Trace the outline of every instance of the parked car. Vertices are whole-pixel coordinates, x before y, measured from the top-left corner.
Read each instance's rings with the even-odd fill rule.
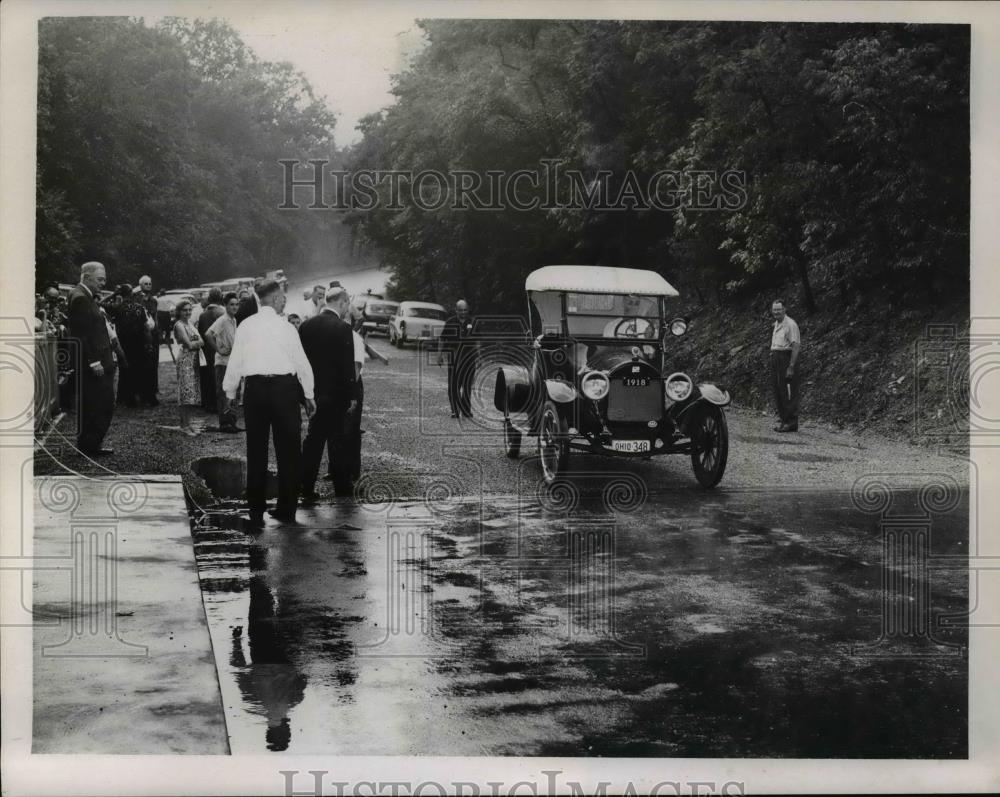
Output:
[[[157,324],[160,331],[162,340],[168,340],[175,321],[174,314],[176,304],[185,299],[194,302],[196,298],[188,289],[166,291],[157,296]]]
[[[694,384],[690,376],[671,365],[671,344],[688,330],[687,319],[672,316],[668,306],[679,294],[660,274],[644,270],[588,266],[547,266],[531,273],[526,279],[530,332],[530,365],[502,365],[496,376],[494,405],[503,415],[504,446],[507,456],[517,458],[524,433],[536,437],[543,479],[550,485],[569,470],[571,451],[627,458],[643,458],[671,454],[689,454],[697,481],[706,488],[716,486],[724,474],[728,455],[728,432],[724,408],[732,400],[725,389],[710,383]]]
[[[411,301],[403,301],[399,305],[388,323],[388,332],[391,345],[401,347],[410,342],[424,340],[436,340],[440,335],[446,319],[445,309],[439,304]]]
[[[238,280],[227,280],[223,281],[204,283],[200,287],[209,291],[213,288],[219,288],[224,297],[229,292],[238,293],[241,286]]]
[[[366,296],[361,308],[363,327],[370,332],[377,332],[389,335],[389,322],[399,309],[399,303],[370,296]]]

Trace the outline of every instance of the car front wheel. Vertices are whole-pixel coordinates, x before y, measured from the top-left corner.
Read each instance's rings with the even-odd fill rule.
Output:
[[[717,485],[722,478],[726,467],[728,455],[728,428],[724,413],[720,408],[712,406],[700,411],[690,429],[691,451],[693,469],[698,482],[705,488],[711,488]]]
[[[515,459],[519,456],[522,437],[522,433],[513,424],[510,419],[509,410],[505,407],[503,426],[503,437],[505,453],[507,457]]]
[[[546,484],[551,484],[568,469],[569,455],[569,441],[568,426],[565,420],[560,414],[556,404],[549,398],[544,404],[539,424],[538,447],[543,478]]]

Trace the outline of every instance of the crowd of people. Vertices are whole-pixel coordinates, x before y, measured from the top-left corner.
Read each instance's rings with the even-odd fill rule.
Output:
[[[363,371],[366,360],[389,361],[366,341],[361,313],[338,280],[316,288],[310,308],[302,314],[285,314],[286,294],[275,280],[260,280],[243,295],[212,289],[201,304],[184,299],[176,303],[170,336],[177,348],[170,347],[176,373],[180,431],[197,435],[194,419],[199,408],[217,414],[220,432],[247,432],[247,496],[251,524],[263,522],[269,445],[273,436],[280,492],[273,516],[291,523],[299,503],[319,500],[316,484],[324,450],[328,452],[328,474],[336,496],[351,495],[361,474],[361,420],[364,398]],[[116,405],[158,404],[155,373],[158,369],[160,345],[151,280],[144,276],[137,289],[122,283],[107,299],[100,299],[108,277],[104,265],[90,261],[82,266],[80,282],[64,300],[57,285],[40,293],[38,323],[52,326],[79,348],[79,428],[77,448],[92,457],[114,453],[103,445]],[[309,416],[306,437],[301,439],[302,405]],[[238,406],[243,408],[245,430],[237,426]]]

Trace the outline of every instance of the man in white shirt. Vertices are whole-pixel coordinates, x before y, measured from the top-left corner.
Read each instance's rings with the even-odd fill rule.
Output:
[[[260,309],[238,325],[223,384],[227,398],[234,400],[241,379],[245,380],[243,400],[247,440],[247,497],[252,525],[262,525],[265,506],[269,440],[273,431],[279,481],[277,504],[270,514],[278,520],[294,524],[299,492],[301,447],[301,413],[299,407],[304,400],[309,417],[315,412],[313,372],[295,328],[277,314],[284,306],[285,297],[277,281],[265,279],[256,291]]]
[[[798,431],[799,373],[797,365],[801,343],[800,333],[797,323],[787,315],[782,300],[778,299],[772,303],[772,315],[774,321],[770,351],[770,365],[771,379],[781,423],[774,428],[776,432],[794,432]]]
[[[326,287],[322,285],[314,285],[312,293],[309,303],[301,314],[303,319],[313,317],[322,312],[326,304]]]

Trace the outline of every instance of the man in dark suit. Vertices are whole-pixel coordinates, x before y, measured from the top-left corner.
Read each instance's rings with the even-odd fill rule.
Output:
[[[98,304],[98,296],[106,281],[106,269],[100,262],[92,261],[82,265],[80,284],[71,291],[68,298],[67,323],[70,339],[74,341],[79,358],[78,363],[80,378],[80,401],[77,414],[78,435],[77,446],[80,451],[89,456],[113,454],[111,449],[102,447],[103,441],[112,420],[115,402],[114,387],[115,361],[107,324]]]
[[[257,291],[263,281],[257,277],[254,284],[254,289],[249,296],[244,298],[240,302],[239,308],[235,317],[238,326],[248,317],[257,313],[260,306],[260,302]]]
[[[314,372],[316,411],[311,419],[303,450],[301,495],[305,501],[314,501],[320,496],[314,491],[324,446],[329,442],[333,460],[331,466],[336,496],[347,496],[351,494],[350,468],[347,421],[349,415],[356,403],[356,381],[354,363],[354,341],[351,326],[341,318],[348,308],[349,298],[344,288],[335,288],[327,293],[325,306],[320,313],[302,323],[299,332],[305,352]]]
[[[474,321],[469,312],[468,302],[460,299],[455,304],[455,315],[447,320],[440,336],[438,344],[439,351],[437,361],[438,366],[443,365],[445,352],[449,354],[447,365],[447,376],[448,396],[452,418],[465,417],[472,418],[471,397],[477,361],[478,345],[474,336]]]
[[[152,323],[151,329],[147,321],[147,335],[146,347],[141,363],[134,364],[139,374],[137,382],[141,401],[150,406],[158,406],[157,394],[160,346],[165,332],[160,328],[157,297],[153,294],[151,276],[143,275],[139,282],[140,293],[138,298]]]
[[[222,291],[217,287],[212,287],[207,296],[207,305],[198,318],[197,329],[205,344],[203,351],[206,363],[200,367],[200,389],[203,409],[210,411],[217,411],[217,399],[215,387],[215,350],[210,340],[206,336],[207,331],[212,325],[216,319],[225,314],[225,310],[222,306]]]

